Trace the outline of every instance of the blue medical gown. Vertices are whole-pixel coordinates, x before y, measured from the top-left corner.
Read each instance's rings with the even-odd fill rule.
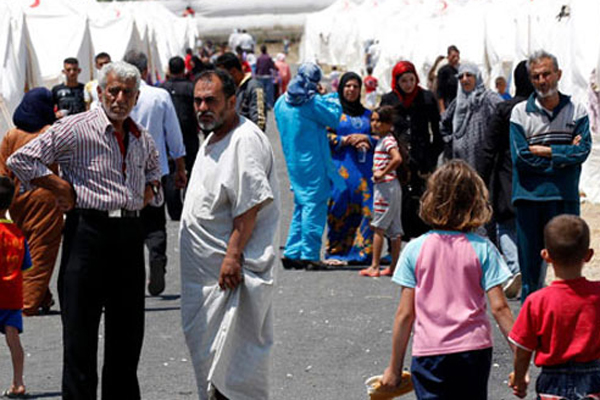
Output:
[[[301,106],[289,105],[282,95],[275,104],[275,116],[280,136],[294,198],[294,212],[288,234],[284,256],[291,259],[316,260],[320,258],[321,241],[327,217],[327,202],[332,192],[332,182],[334,187],[344,188],[344,182],[336,170],[332,161],[326,130],[327,127],[337,128],[342,110],[340,104],[330,97],[317,95]]]
[[[300,204],[307,204],[325,201],[331,196],[331,183],[342,188],[346,185],[337,172],[332,160],[327,136],[326,127],[337,128],[342,111],[340,104],[333,97],[316,95],[306,103],[300,106],[292,106],[285,101],[285,96],[280,96],[275,105],[275,116],[280,136],[291,185],[296,201]]]

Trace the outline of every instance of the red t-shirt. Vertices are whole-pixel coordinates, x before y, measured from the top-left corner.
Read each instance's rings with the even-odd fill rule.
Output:
[[[245,74],[246,74],[253,71],[252,70],[251,66],[246,60],[242,61],[242,69]]]
[[[190,54],[186,54],[184,61],[185,67],[186,72],[190,72],[192,69],[192,64],[191,59],[192,61],[192,55]]]
[[[578,279],[553,281],[550,286],[535,292],[527,298],[509,335],[509,339],[516,345],[530,351],[535,351],[535,363],[538,367],[562,364],[569,362],[587,362],[600,359],[600,282],[592,282],[583,277]]]
[[[378,85],[378,80],[374,77],[370,75],[369,75],[364,78],[364,82],[365,88],[366,93],[370,93],[376,90]]]
[[[23,308],[22,275],[21,271],[27,269],[31,266],[31,260],[26,241],[22,233],[14,223],[6,220],[0,220],[0,309],[5,310],[18,310]]]

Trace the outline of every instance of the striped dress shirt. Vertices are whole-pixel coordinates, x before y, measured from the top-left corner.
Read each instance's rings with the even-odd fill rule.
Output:
[[[102,210],[106,211],[120,209],[139,210],[143,208],[145,187],[148,182],[160,181],[161,173],[157,150],[151,136],[128,117],[123,126],[127,127],[128,143],[127,151],[125,157],[121,152],[114,128],[108,119],[102,107],[93,110],[61,119],[45,132],[12,155],[7,162],[8,166],[27,188],[31,188],[30,180],[53,174],[47,166],[56,163],[60,166],[61,177],[71,183],[76,193],[76,208]],[[153,198],[152,204],[158,205],[163,201],[160,195]]]

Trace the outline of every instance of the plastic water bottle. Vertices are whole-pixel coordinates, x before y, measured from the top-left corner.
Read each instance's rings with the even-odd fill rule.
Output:
[[[359,147],[358,150],[358,162],[360,163],[364,163],[366,162],[367,152],[367,148],[365,147]]]

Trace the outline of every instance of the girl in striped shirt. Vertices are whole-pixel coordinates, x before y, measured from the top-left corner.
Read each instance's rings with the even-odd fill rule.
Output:
[[[371,115],[371,125],[372,135],[380,137],[374,152],[373,174],[374,188],[373,219],[371,225],[374,232],[372,262],[371,266],[360,271],[360,276],[377,277],[381,275],[388,276],[392,275],[399,256],[403,231],[401,220],[401,211],[402,191],[399,178],[406,177],[406,152],[403,147],[403,143],[397,140],[393,130],[394,110],[389,106],[384,106],[376,109]],[[380,261],[384,236],[390,238],[392,261],[391,266],[380,272]]]

